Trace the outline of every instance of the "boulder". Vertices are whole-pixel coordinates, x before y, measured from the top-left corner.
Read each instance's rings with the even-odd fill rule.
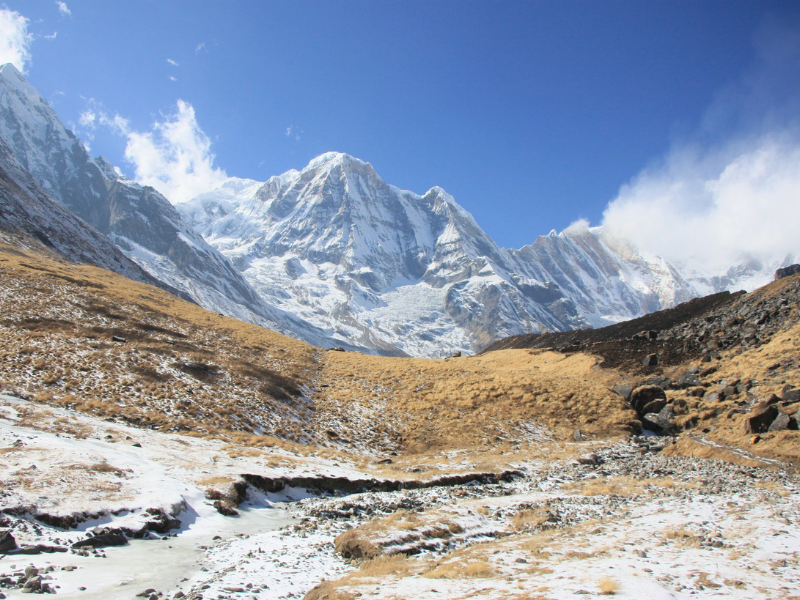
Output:
[[[768,431],[772,423],[779,416],[779,411],[777,407],[773,405],[769,405],[754,411],[745,421],[745,431],[750,434],[761,433]]]
[[[128,543],[127,539],[124,535],[111,533],[109,534],[102,534],[87,538],[71,545],[75,549],[90,546],[96,548],[102,547],[126,545]]]
[[[618,393],[621,396],[627,401],[630,401],[631,394],[633,390],[633,387],[629,385],[617,385],[612,388],[614,392]]]
[[[649,354],[642,359],[642,365],[646,367],[653,367],[658,365],[658,358],[657,354]]]
[[[642,414],[655,413],[659,413],[667,404],[667,400],[659,398],[648,403],[642,410]]]
[[[781,412],[774,420],[769,427],[769,431],[782,431],[788,429],[793,420],[791,418],[788,414]]]
[[[644,427],[658,433],[668,434],[672,433],[675,428],[673,420],[675,415],[674,408],[670,405],[666,405],[659,413],[649,413],[644,415],[643,420]]]
[[[699,386],[701,385],[701,381],[697,375],[697,374],[689,370],[687,370],[681,374],[678,378],[675,383],[675,387],[682,389]]]
[[[639,383],[639,386],[648,385],[654,385],[666,389],[672,387],[672,381],[670,378],[662,376],[652,376]]]
[[[800,389],[787,389],[789,390],[784,390],[783,395],[783,402],[789,404],[793,403],[800,402]]]
[[[6,553],[17,548],[17,544],[15,539],[9,530],[4,532],[0,532],[0,553]]]
[[[631,406],[641,415],[645,414],[642,409],[654,400],[663,399],[666,403],[666,395],[664,391],[661,387],[653,385],[645,385],[636,388],[631,392],[630,401]]]

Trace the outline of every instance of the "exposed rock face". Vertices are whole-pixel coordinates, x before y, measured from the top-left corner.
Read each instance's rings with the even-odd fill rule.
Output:
[[[47,196],[66,207],[96,231],[76,233],[79,220],[65,216],[63,231],[59,231],[58,219],[64,216],[64,211],[52,208],[52,201],[35,215],[27,214],[27,227],[37,237],[54,243],[77,236],[81,249],[62,253],[70,259],[94,263],[148,283],[161,282],[162,286],[211,310],[274,329],[319,345],[330,341],[325,333],[266,304],[227,259],[209,245],[185,223],[172,205],[154,189],[140,186],[119,175],[104,158],[93,159],[79,140],[65,128],[55,113],[32,85],[10,63],[0,67],[0,159],[0,165],[24,187],[26,178],[37,186],[40,206]],[[121,254],[95,232],[103,233],[130,259],[142,267],[137,270],[129,260],[120,265]],[[94,255],[108,255],[109,261],[93,260]],[[40,217],[49,211],[48,219],[40,221]],[[46,224],[36,229],[36,221]]]
[[[793,264],[786,267],[777,269],[775,272],[775,280],[776,280],[791,276],[791,275],[800,274],[800,264]]]

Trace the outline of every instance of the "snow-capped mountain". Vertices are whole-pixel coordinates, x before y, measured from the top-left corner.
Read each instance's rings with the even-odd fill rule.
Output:
[[[171,292],[176,293],[174,289],[159,282],[121,252],[108,238],[89,226],[63,205],[46,194],[26,171],[21,169],[8,146],[0,139],[0,233],[0,240],[11,245],[44,248],[72,261],[90,264],[115,271],[131,279],[154,285],[160,285]]]
[[[639,251],[598,229],[576,225],[559,234],[552,232],[520,250],[501,249],[451,196],[436,186],[421,196],[386,184],[368,163],[341,153],[324,153],[301,171],[291,171],[264,182],[234,178],[176,209],[155,189],[126,180],[104,158],[93,159],[40,95],[11,64],[0,69],[0,174],[31,194],[21,203],[5,199],[7,229],[28,227],[29,234],[53,241],[70,259],[98,263],[141,280],[148,277],[108,245],[107,239],[163,286],[207,308],[274,329],[320,346],[336,345],[386,354],[441,356],[457,351],[473,352],[504,336],[533,332],[603,326],[665,308],[721,286],[733,287],[737,277],[753,277],[747,269],[713,279],[691,272],[691,280],[659,257]],[[62,204],[79,218],[59,217]]]
[[[399,350],[413,356],[441,356],[453,351],[474,351],[496,339],[520,333],[599,326],[630,318],[694,297],[691,288],[666,262],[605,238],[599,229],[572,229],[558,235],[553,233],[518,251],[501,249],[441,187],[420,195],[386,184],[369,164],[342,153],[327,153],[311,161],[302,171],[291,171],[261,184],[251,180],[230,179],[220,187],[178,207],[187,222],[237,266],[263,298],[342,339],[350,339],[379,351]]]
[[[277,310],[265,303],[230,262],[186,225],[170,203],[151,187],[143,187],[120,176],[104,158],[93,159],[72,132],[66,129],[51,107],[12,64],[0,66],[0,139],[15,162],[5,170],[16,168],[25,173],[49,196],[64,205],[93,229],[105,235],[127,256],[168,289],[209,309],[300,337],[312,343],[323,345],[331,343],[324,334],[293,316]]]

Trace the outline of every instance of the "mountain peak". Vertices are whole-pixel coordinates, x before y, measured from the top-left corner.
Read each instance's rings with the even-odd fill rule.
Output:
[[[309,169],[314,169],[322,167],[327,168],[332,168],[339,165],[353,164],[364,167],[365,166],[369,166],[369,163],[345,153],[332,151],[318,156],[310,161],[306,168]]]

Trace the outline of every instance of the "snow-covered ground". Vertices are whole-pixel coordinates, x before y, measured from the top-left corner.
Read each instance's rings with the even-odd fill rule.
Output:
[[[596,453],[577,461],[514,458],[525,476],[506,482],[318,497],[301,488],[270,495],[250,487],[236,517],[221,516],[206,497],[207,488],[223,490],[243,473],[279,476],[322,473],[355,479],[369,476],[342,461],[294,455],[276,448],[271,462],[260,453],[235,452],[224,442],[135,428],[7,396],[0,398],[0,529],[11,531],[20,546],[36,544],[67,547],[93,530],[106,527],[135,529],[148,519],[147,509],[158,509],[181,520],[179,529],[96,551],[0,555],[0,576],[17,580],[25,567],[33,564],[58,595],[79,598],[131,598],[149,588],[170,597],[297,599],[319,584],[338,587],[355,596],[381,598],[524,598],[529,597],[570,598],[607,592],[623,598],[791,598],[800,574],[800,487],[794,474],[706,460],[661,456],[658,438],[613,444],[568,444],[565,450]],[[350,561],[337,552],[334,541],[348,531],[394,558],[385,563]],[[59,529],[40,521],[68,515],[89,519],[72,529]],[[9,598],[21,597],[21,590],[2,589]],[[461,453],[446,462],[470,459]]]

